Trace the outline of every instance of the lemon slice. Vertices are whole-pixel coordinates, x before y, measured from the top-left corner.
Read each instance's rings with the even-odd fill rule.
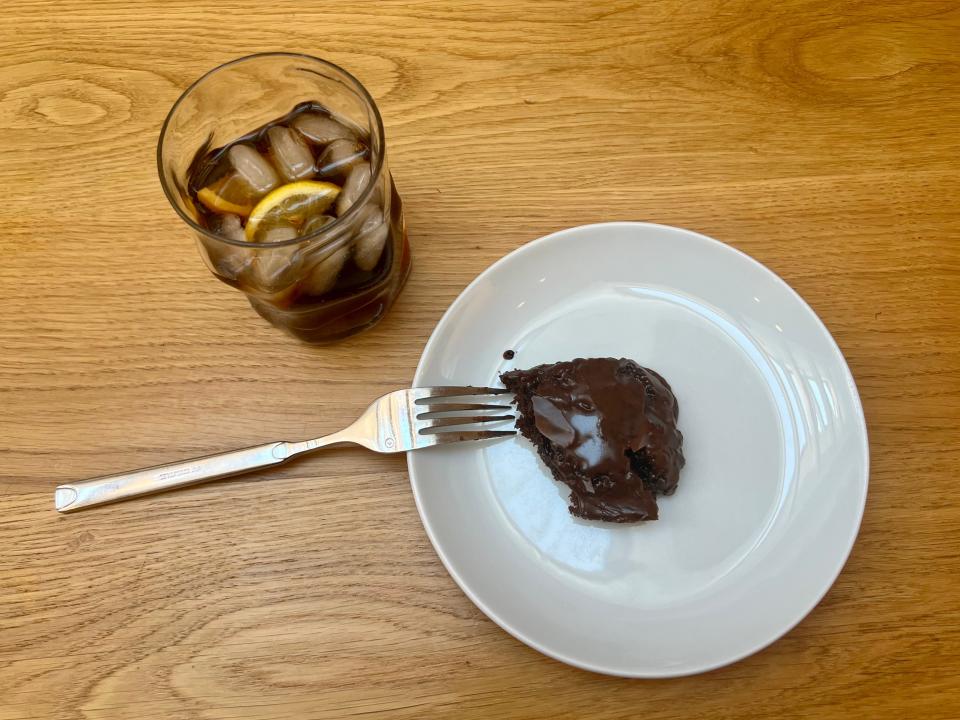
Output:
[[[251,242],[262,242],[268,229],[278,224],[291,225],[300,228],[310,217],[321,214],[333,204],[340,192],[340,188],[336,185],[328,182],[314,181],[298,181],[278,187],[259,201],[250,214],[245,229],[246,239]]]
[[[248,215],[252,209],[252,205],[242,205],[229,201],[217,194],[215,190],[209,187],[205,187],[197,192],[197,199],[210,210],[219,213],[226,213],[244,216]]]

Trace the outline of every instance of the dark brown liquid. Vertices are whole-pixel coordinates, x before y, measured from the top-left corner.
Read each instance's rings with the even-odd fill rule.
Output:
[[[214,183],[218,178],[218,171],[226,165],[222,160],[231,147],[241,143],[253,146],[265,157],[269,155],[268,129],[277,126],[289,126],[299,115],[310,112],[333,117],[321,104],[314,102],[305,102],[297,105],[287,114],[275,119],[221,147],[210,149],[206,144],[198,150],[188,169],[188,191],[198,210],[200,223],[209,229],[215,228],[216,214],[197,200],[197,194],[201,189]],[[358,143],[368,160],[370,153],[368,135],[359,134]],[[322,178],[342,185],[343,175]],[[322,148],[314,147],[314,153],[317,157],[322,152]]]
[[[386,182],[389,199],[388,237],[380,258],[372,269],[365,271],[352,262],[346,262],[331,288],[319,295],[313,295],[299,282],[283,293],[267,295],[242,276],[221,271],[216,247],[209,247],[212,241],[204,240],[208,263],[219,279],[245,292],[255,310],[268,321],[306,342],[320,344],[343,338],[373,325],[380,319],[398,295],[410,271],[411,258],[400,198],[389,175]],[[197,193],[217,181],[225,166],[224,155],[236,144],[243,143],[253,146],[265,157],[269,157],[267,131],[272,127],[289,124],[300,114],[310,112],[330,115],[318,102],[306,102],[298,105],[290,112],[218,148],[200,147],[188,170],[187,189],[195,209],[197,222],[215,234],[221,220],[221,216],[198,200]],[[317,178],[343,186],[345,174],[334,170]],[[371,158],[369,137],[359,134],[357,144],[368,162]],[[325,148],[307,141],[317,161]]]

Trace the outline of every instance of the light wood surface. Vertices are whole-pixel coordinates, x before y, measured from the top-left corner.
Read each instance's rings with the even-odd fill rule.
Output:
[[[150,2],[17,0],[4,6],[0,24],[0,720],[397,717],[628,718],[955,718],[960,716],[960,328],[960,141],[960,9],[955,1],[828,2],[727,0],[626,2]],[[733,666],[698,677],[652,682],[619,680],[575,670],[538,654],[501,631],[472,605],[443,570],[419,523],[402,458],[343,449],[272,472],[68,516],[54,513],[51,492],[57,483],[280,438],[300,438],[341,427],[379,391],[408,386],[423,345],[444,309],[477,273],[510,250],[557,228],[614,219],[652,220],[708,233],[751,254],[790,282],[823,318],[849,360],[866,408],[872,455],[870,495],[859,540],[843,574],[818,608],[780,642]],[[177,95],[199,74],[227,59],[266,48],[302,51],[329,58],[356,73],[375,95],[385,118],[394,176],[404,199],[416,266],[396,309],[373,331],[329,349],[306,348],[265,325],[234,290],[213,280],[160,190],[153,157],[160,124]]]

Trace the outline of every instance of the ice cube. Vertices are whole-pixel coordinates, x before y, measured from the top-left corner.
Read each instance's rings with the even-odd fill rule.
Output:
[[[295,228],[289,225],[278,225],[265,229],[262,233],[260,242],[265,243],[273,243],[294,239],[298,234]]]
[[[249,268],[252,259],[248,251],[242,248],[230,245],[221,241],[207,238],[203,238],[201,244],[208,261],[208,265],[215,274],[227,279],[236,281]]]
[[[251,279],[256,288],[266,294],[275,294],[291,286],[296,281],[301,261],[301,255],[297,243],[287,246],[264,248],[254,246]],[[264,235],[264,242],[277,242],[296,238],[296,229],[286,226],[279,226],[269,229]]]
[[[211,224],[211,230],[217,234],[230,240],[238,242],[245,242],[245,237],[244,230],[240,216],[227,213],[228,214],[216,215]]]
[[[383,209],[376,205],[371,205],[364,208],[358,217],[358,229],[355,239],[354,261],[357,267],[364,271],[370,271],[376,266],[383,252],[389,232],[389,226],[384,218]]]
[[[314,144],[325,145],[339,139],[352,139],[356,137],[356,133],[330,116],[318,113],[309,112],[300,114],[292,121],[291,125]]]
[[[316,265],[300,286],[304,293],[314,296],[320,296],[332,289],[350,254],[350,246],[343,246],[329,254]]]
[[[270,156],[276,169],[284,180],[288,183],[307,178],[313,175],[314,169],[314,159],[311,151],[301,136],[289,128],[281,126],[273,126],[267,132],[267,137],[269,144]]]
[[[228,150],[227,156],[235,171],[237,178],[247,185],[253,197],[258,199],[274,188],[279,184],[279,179],[271,163],[254,148],[245,144],[235,144]]]
[[[335,221],[335,218],[324,214],[312,216],[304,223],[300,230],[299,234],[301,237],[305,237],[318,231],[327,225]]]
[[[371,171],[369,163],[365,162],[358,162],[348,173],[336,202],[336,213],[341,217],[358,198],[370,180]]]
[[[367,150],[352,140],[339,139],[330,143],[317,160],[317,175],[322,178],[345,175],[352,167],[364,159]]]

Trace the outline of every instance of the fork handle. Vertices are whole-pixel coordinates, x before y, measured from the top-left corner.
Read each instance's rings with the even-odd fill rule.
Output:
[[[281,464],[291,457],[286,448],[287,443],[281,441],[182,461],[58,486],[55,492],[55,506],[59,512],[70,512],[84,508],[221,478],[257,469]]]

